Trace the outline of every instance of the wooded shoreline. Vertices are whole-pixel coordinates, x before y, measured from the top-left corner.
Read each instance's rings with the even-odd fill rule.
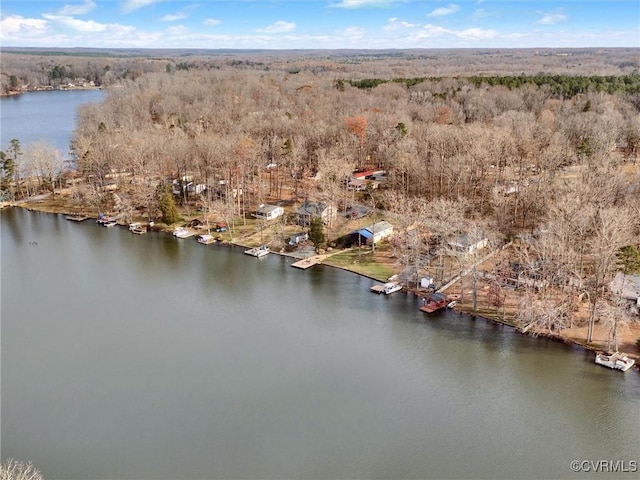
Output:
[[[493,322],[514,329],[524,335],[531,334],[511,320],[501,318],[497,312],[481,311],[474,312],[471,303],[462,303],[459,299],[459,293],[449,298],[458,300],[455,311],[473,318],[478,318],[488,322]],[[575,336],[565,335],[561,332],[535,332],[535,335],[595,353],[605,350],[604,345],[604,340],[589,343]],[[97,220],[98,216],[94,212],[77,210],[71,211],[58,208],[53,208],[42,201],[36,201],[36,203],[24,202],[14,205],[4,205],[0,207],[12,206],[16,208],[25,208],[31,211],[68,216],[73,215],[81,215],[88,220]],[[349,266],[333,264],[326,260],[334,255],[340,255],[344,250],[333,250],[319,256],[323,258],[316,263],[379,281],[386,281],[386,279]],[[256,245],[255,240],[238,238],[232,241],[220,240],[220,244],[240,248],[250,248]],[[405,287],[402,292],[420,298],[424,298],[425,292],[418,289]],[[640,353],[632,350],[624,353],[636,360],[636,364],[632,369],[640,371]],[[282,251],[273,251],[274,254],[296,259],[300,259],[300,256]],[[170,235],[173,229],[166,226],[155,227],[155,231]],[[384,253],[378,255],[378,261],[388,262],[388,256]],[[634,329],[635,333],[630,337],[640,336],[640,326]],[[514,312],[510,312],[509,317],[514,318]],[[127,226],[125,222],[120,226]]]
[[[611,289],[614,276],[640,274],[640,67],[636,49],[583,50],[565,51],[467,51],[339,52],[237,53],[228,57],[202,52],[190,59],[132,57],[61,63],[51,56],[44,71],[38,56],[10,56],[9,68],[24,68],[24,80],[40,68],[40,82],[61,85],[89,81],[118,88],[107,88],[103,103],[81,106],[71,144],[73,155],[70,165],[47,145],[23,146],[15,138],[2,154],[0,195],[13,201],[55,191],[55,199],[68,203],[61,210],[119,214],[127,222],[145,219],[168,228],[191,220],[224,221],[229,225],[228,238],[241,238],[251,247],[267,242],[274,251],[286,250],[289,237],[307,229],[315,248],[340,250],[354,242],[366,244],[374,233],[355,234],[383,219],[393,226],[394,236],[372,249],[358,249],[358,256],[335,255],[326,262],[381,280],[397,273],[406,286],[417,285],[423,276],[442,286],[462,272],[468,272],[453,288],[461,310],[497,317],[530,334],[570,336],[598,348],[640,353],[627,331],[640,336],[637,304]],[[256,212],[263,207],[287,210],[282,219],[255,221]],[[511,245],[493,259],[484,261],[485,254]],[[298,209],[308,208],[302,220]]]

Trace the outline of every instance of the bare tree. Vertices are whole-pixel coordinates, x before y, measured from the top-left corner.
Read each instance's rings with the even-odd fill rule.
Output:
[[[25,463],[11,458],[4,461],[0,467],[0,480],[41,480],[43,479],[42,475],[38,469],[34,467],[32,463]]]

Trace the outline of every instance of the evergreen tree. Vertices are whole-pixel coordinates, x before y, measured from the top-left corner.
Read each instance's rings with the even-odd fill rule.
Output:
[[[163,184],[158,187],[157,196],[158,206],[162,213],[162,221],[169,225],[178,222],[180,218],[171,189],[170,185],[166,184]]]
[[[324,227],[321,217],[316,217],[311,220],[309,235],[309,238],[316,248],[319,248],[324,245],[325,240]]]

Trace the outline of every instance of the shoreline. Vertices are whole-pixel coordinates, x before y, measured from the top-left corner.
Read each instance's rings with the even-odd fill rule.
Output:
[[[64,91],[92,90],[101,90],[104,88],[101,86],[90,86],[74,85],[74,86],[42,87],[23,89],[17,91],[13,90],[6,93],[0,91],[0,98],[8,98],[21,95],[26,93],[39,92]]]
[[[505,320],[489,315],[483,315],[479,313],[474,313],[466,308],[467,301],[452,308],[456,313],[475,318],[479,318],[486,322],[491,322],[513,328],[520,334],[525,335],[541,337],[575,347],[579,347],[584,351],[597,353],[606,351],[606,349],[588,343],[579,341],[578,339],[551,332],[525,332],[519,327]],[[343,253],[350,249],[344,250],[334,250],[327,253],[305,256],[297,256],[290,253],[272,250],[270,253],[295,260],[308,259],[315,257],[322,257],[315,261],[313,265],[322,265],[337,269],[376,281],[385,281],[359,271],[342,266],[329,264],[324,262],[329,257]],[[36,199],[11,204],[7,203],[0,205],[0,208],[11,206],[44,213],[71,216],[84,215],[89,220],[95,220],[99,217],[91,212],[79,209],[73,212],[62,209],[39,208],[31,203],[40,201]],[[234,246],[245,249],[255,247],[249,242],[242,242],[243,238],[238,239],[234,238],[229,240],[220,240],[214,243],[224,246]],[[634,359],[637,363],[630,369],[640,372],[640,355],[635,352],[623,352],[629,357]],[[152,231],[168,234],[172,233],[173,228],[166,226],[155,226]],[[403,287],[403,292],[421,298],[421,293],[414,289]],[[127,226],[126,222],[117,224],[121,226]]]

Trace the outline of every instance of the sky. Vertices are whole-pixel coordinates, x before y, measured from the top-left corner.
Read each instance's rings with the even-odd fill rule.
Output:
[[[0,0],[1,23],[0,46],[20,47],[267,49],[364,49],[453,48],[640,47],[640,0],[462,0],[120,0]]]

